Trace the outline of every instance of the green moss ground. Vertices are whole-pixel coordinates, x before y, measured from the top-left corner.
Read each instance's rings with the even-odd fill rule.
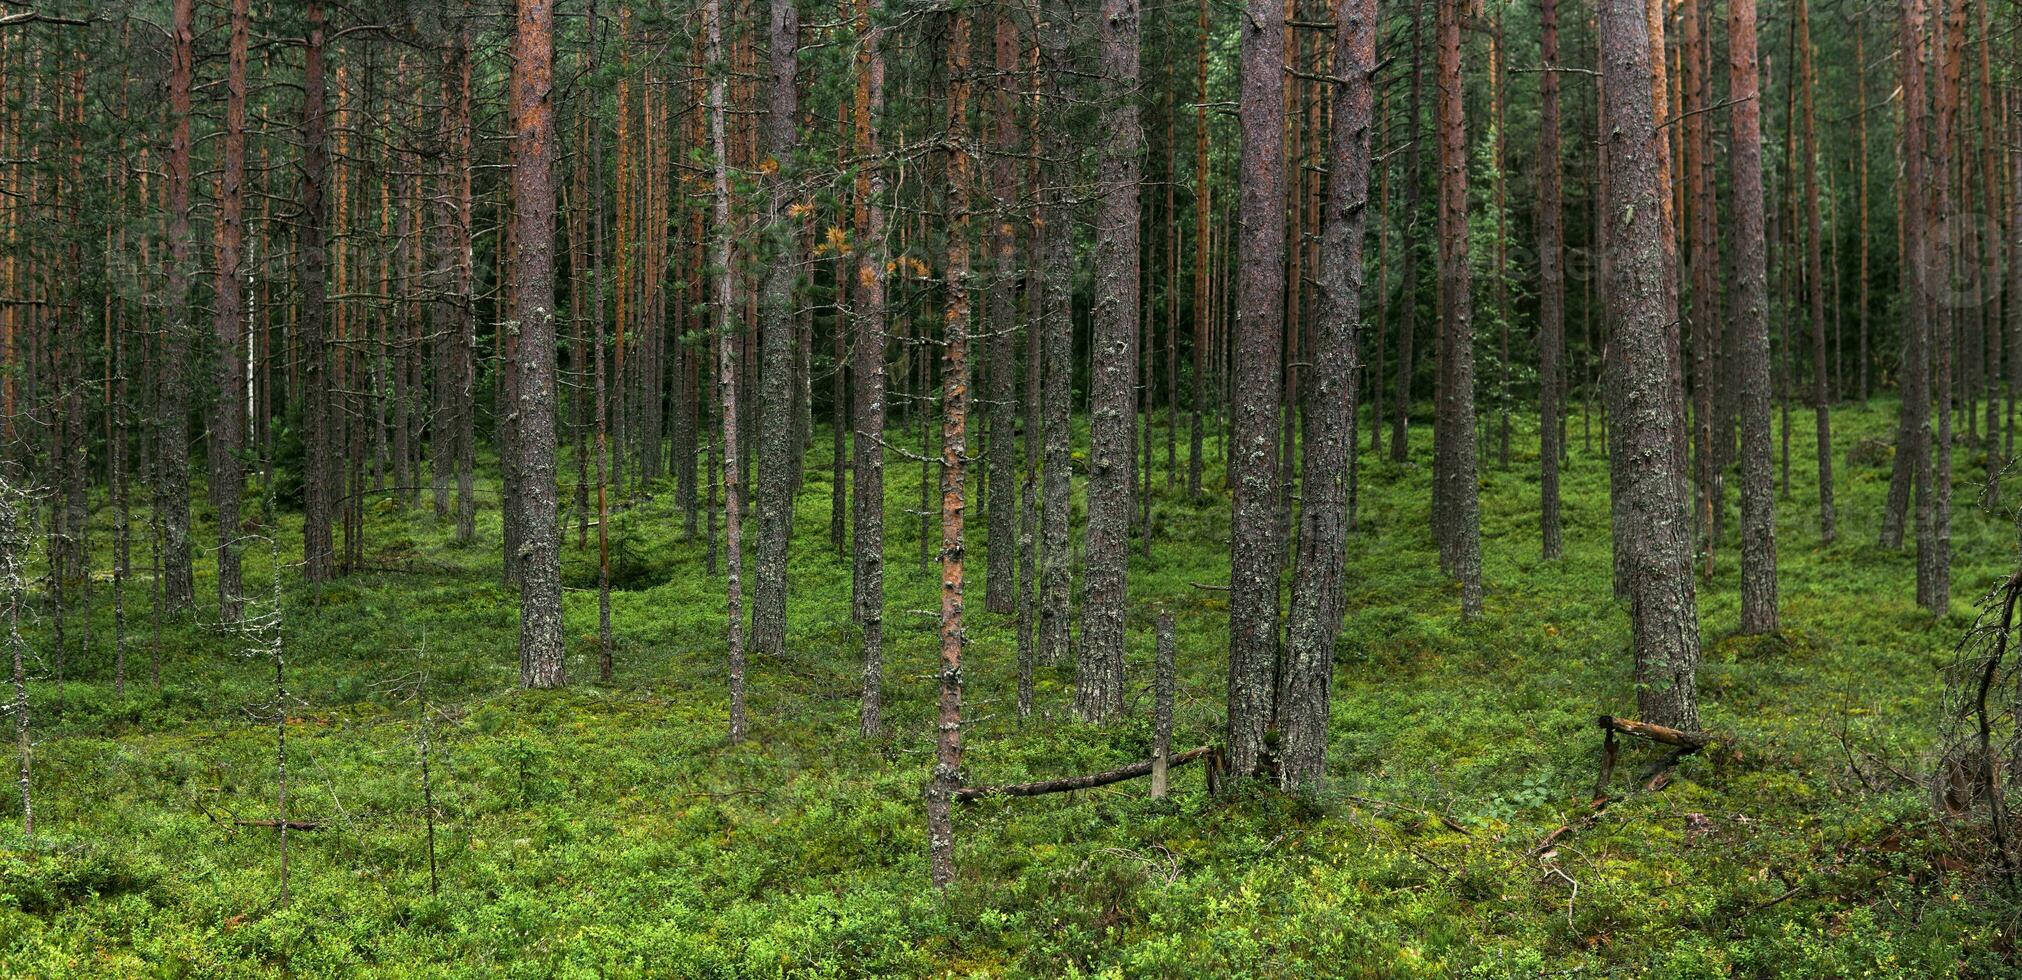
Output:
[[[890,470],[888,740],[859,740],[848,563],[829,552],[827,437],[818,438],[797,517],[788,656],[753,664],[750,740],[727,745],[720,580],[704,575],[701,543],[684,541],[670,486],[613,520],[642,586],[616,594],[617,683],[594,684],[595,591],[570,592],[571,690],[515,692],[515,596],[498,585],[496,498],[484,497],[479,544],[458,548],[426,509],[372,508],[366,570],[326,589],[320,607],[289,571],[284,626],[295,696],[288,724],[291,813],[329,826],[290,835],[293,904],[277,909],[275,834],[229,823],[273,813],[270,669],[211,626],[168,624],[159,692],[146,686],[147,609],[135,601],[128,696],[111,692],[109,591],[99,586],[92,651],[72,654],[69,686],[36,685],[38,837],[20,838],[12,778],[0,793],[0,973],[12,976],[867,976],[1898,976],[2002,973],[2013,935],[2007,910],[1954,868],[1966,831],[1934,822],[1924,794],[1888,771],[1919,772],[1937,732],[1944,670],[1980,592],[2013,567],[2013,527],[1958,492],[1954,614],[1937,623],[1913,603],[1913,556],[1875,546],[1888,462],[1846,466],[1846,446],[1889,433],[1893,405],[1838,412],[1840,543],[1818,547],[1809,419],[1793,433],[1792,498],[1778,502],[1784,635],[1738,639],[1733,501],[1715,580],[1702,591],[1705,717],[1736,749],[1686,761],[1668,788],[1623,799],[1543,855],[1533,851],[1549,830],[1585,813],[1599,750],[1594,715],[1633,712],[1626,611],[1610,598],[1605,462],[1573,437],[1563,562],[1538,559],[1534,433],[1521,431],[1510,470],[1483,467],[1487,616],[1462,623],[1455,588],[1437,574],[1427,526],[1429,427],[1418,426],[1417,462],[1403,467],[1363,454],[1362,527],[1350,543],[1350,594],[1334,689],[1331,799],[1313,808],[1261,791],[1212,800],[1197,769],[1179,770],[1171,800],[1146,800],[1142,781],[1082,794],[980,804],[958,814],[960,881],[944,899],[928,888],[920,789],[930,764],[935,577],[917,562],[917,463]],[[1180,743],[1215,741],[1225,666],[1226,594],[1193,586],[1227,581],[1228,497],[1193,504],[1166,486],[1160,447],[1153,559],[1133,562],[1132,721],[1099,731],[1066,720],[1071,669],[1041,668],[1038,718],[1016,720],[1014,622],[982,611],[983,510],[972,509],[967,760],[973,782],[1013,781],[1104,768],[1146,755],[1151,615],[1163,607],[1179,617]],[[436,735],[442,893],[429,894],[413,704],[402,686],[426,664],[445,718]],[[589,585],[592,556],[570,546],[567,580]],[[249,552],[249,582],[264,589],[272,563],[260,545]],[[1960,480],[1979,478],[1983,457],[1960,450]],[[281,554],[299,552],[298,526],[282,525]],[[30,629],[45,674],[48,623]],[[111,554],[98,513],[97,565]]]

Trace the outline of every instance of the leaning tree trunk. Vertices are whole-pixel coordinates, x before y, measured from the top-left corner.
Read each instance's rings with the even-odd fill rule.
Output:
[[[1284,8],[1278,0],[1250,0],[1241,22],[1241,155],[1239,199],[1235,398],[1230,467],[1233,487],[1230,590],[1230,646],[1227,703],[1229,765],[1237,778],[1258,775],[1273,711],[1279,624],[1280,566],[1284,554],[1278,536],[1278,436],[1281,386],[1280,357],[1285,270]]]
[[[787,214],[794,191],[788,179],[798,144],[797,60],[799,25],[795,0],[771,0],[770,101],[765,130],[769,161],[762,169],[768,193],[767,236],[771,251],[761,284],[760,357],[762,362],[757,486],[755,490],[759,531],[753,601],[752,648],[757,653],[776,656],[783,651],[786,626],[787,564],[793,516],[794,467],[798,456],[796,427],[794,353],[797,328],[793,289],[798,267],[792,221]]]
[[[1304,483],[1298,558],[1286,644],[1286,677],[1278,716],[1284,732],[1280,783],[1290,791],[1318,794],[1325,774],[1332,669],[1343,608],[1347,522],[1347,459],[1356,449],[1355,405],[1361,292],[1364,285],[1363,245],[1368,203],[1377,19],[1377,0],[1347,0],[1338,6],[1329,155],[1331,171],[1319,246],[1318,297],[1305,410]]]
[[[1102,135],[1098,182],[1093,333],[1091,340],[1091,450],[1086,488],[1088,518],[1081,646],[1077,658],[1075,707],[1081,718],[1101,723],[1120,714],[1123,707],[1125,610],[1127,602],[1128,536],[1134,492],[1132,466],[1140,292],[1138,186],[1142,140],[1137,108],[1140,15],[1136,0],[1104,0],[1099,18],[1101,74],[1107,92],[1098,127]]]
[[[1699,651],[1686,482],[1675,440],[1683,425],[1683,395],[1676,380],[1667,313],[1670,275],[1661,202],[1659,140],[1650,80],[1653,37],[1661,37],[1661,27],[1650,22],[1644,0],[1605,0],[1602,42],[1610,179],[1604,205],[1610,214],[1606,281],[1618,368],[1615,423],[1619,430],[1616,492],[1624,502],[1620,533],[1636,542],[1618,541],[1617,549],[1627,551],[1639,712],[1645,721],[1690,731],[1699,729],[1695,680]]]
[[[1767,279],[1756,9],[1754,0],[1730,0],[1729,44],[1731,116],[1730,157],[1733,258],[1729,329],[1737,332],[1739,444],[1741,475],[1741,631],[1746,634],[1774,632],[1778,622],[1778,592],[1771,437],[1770,353],[1767,320]]]

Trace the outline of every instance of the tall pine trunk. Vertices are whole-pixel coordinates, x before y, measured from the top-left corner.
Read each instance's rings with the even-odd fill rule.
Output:
[[[514,218],[517,223],[513,305],[518,335],[518,380],[512,412],[517,416],[513,453],[520,482],[518,509],[505,517],[519,525],[517,562],[520,591],[520,678],[523,686],[540,689],[563,686],[565,649],[560,571],[560,537],[556,453],[557,390],[555,357],[554,246],[555,195],[552,174],[556,152],[552,97],[554,12],[550,0],[517,0],[517,48],[511,71],[511,96],[515,109],[511,148]]]
[[[799,450],[795,422],[795,344],[797,329],[794,285],[799,266],[792,220],[788,213],[794,191],[789,180],[798,146],[798,94],[796,86],[799,23],[795,0],[770,0],[770,101],[765,128],[767,158],[760,167],[767,194],[766,246],[770,249],[761,286],[760,350],[760,418],[756,508],[759,526],[751,641],[755,653],[776,656],[783,651],[786,625],[788,551],[793,520],[794,469]]]
[[[157,381],[159,393],[156,417],[159,432],[155,500],[163,533],[164,601],[174,609],[188,609],[194,598],[189,509],[189,382],[187,378],[192,309],[190,283],[196,262],[190,226],[191,162],[191,93],[193,80],[194,0],[175,0],[172,9],[169,105],[171,131],[167,173],[169,258],[167,270],[167,297]]]
[[[332,542],[330,482],[332,467],[329,378],[328,373],[326,290],[327,260],[325,191],[329,173],[325,111],[324,16],[320,2],[310,0],[307,7],[308,27],[303,80],[302,121],[303,160],[298,234],[299,352],[303,382],[302,431],[305,450],[304,495],[304,568],[311,582],[320,582],[331,574]]]
[[[1042,65],[1052,99],[1047,120],[1042,209],[1042,295],[1038,326],[1043,332],[1043,398],[1044,480],[1041,513],[1043,547],[1039,600],[1038,656],[1047,663],[1059,663],[1069,652],[1072,548],[1070,518],[1073,377],[1072,364],[1073,203],[1069,189],[1074,138],[1066,130],[1074,66],[1070,41],[1071,14],[1065,0],[1047,0],[1045,23],[1040,31]]]
[[[1440,0],[1436,20],[1438,181],[1439,372],[1434,439],[1433,507],[1442,570],[1461,582],[1463,615],[1470,618],[1481,615],[1482,599],[1471,283],[1469,264],[1467,156],[1461,43],[1464,0]]]
[[[1280,357],[1285,287],[1285,239],[1284,10],[1279,0],[1250,0],[1241,23],[1241,160],[1238,181],[1240,218],[1238,222],[1233,427],[1229,469],[1233,488],[1230,590],[1230,647],[1227,704],[1229,765],[1238,778],[1257,775],[1264,759],[1266,731],[1271,725],[1278,648],[1281,548],[1278,531],[1278,437],[1281,385]]]
[[[1344,609],[1348,458],[1356,449],[1355,405],[1361,292],[1364,285],[1363,246],[1368,207],[1377,0],[1345,0],[1338,6],[1332,89],[1332,127],[1328,147],[1329,180],[1319,244],[1318,297],[1305,410],[1306,418],[1298,556],[1286,642],[1284,695],[1276,710],[1284,733],[1280,782],[1289,791],[1318,794],[1325,774],[1331,680],[1336,641]]]
[[[1550,70],[1559,60],[1557,0],[1540,0],[1541,56],[1546,69],[1539,78],[1541,99],[1538,177],[1540,250],[1538,255],[1540,372],[1540,523],[1543,558],[1558,560],[1563,552],[1559,471],[1565,312],[1563,200],[1561,174],[1559,82],[1558,72]]]
[[[1122,711],[1129,530],[1132,517],[1136,373],[1140,310],[1139,179],[1143,142],[1137,107],[1140,13],[1136,0],[1104,0],[1099,17],[1101,74],[1106,96],[1097,126],[1102,134],[1098,180],[1093,333],[1091,340],[1091,448],[1087,485],[1087,544],[1081,644],[1076,671],[1076,711],[1085,720],[1106,721]]]
[[[1741,630],[1745,635],[1774,632],[1778,623],[1778,591],[1771,442],[1771,391],[1760,96],[1755,0],[1730,0],[1728,37],[1731,99],[1729,169],[1731,177],[1733,258],[1728,329],[1736,331],[1741,508]]]
[[[1687,730],[1699,728],[1695,679],[1699,653],[1686,478],[1676,446],[1684,422],[1683,394],[1677,385],[1667,312],[1672,271],[1668,259],[1660,173],[1663,164],[1652,89],[1652,52],[1661,33],[1643,0],[1603,0],[1602,48],[1610,171],[1605,206],[1610,216],[1606,281],[1617,365],[1615,491],[1624,501],[1617,548],[1628,552],[1630,597],[1639,713],[1647,721]]]
[[[993,84],[994,154],[990,169],[992,215],[987,238],[991,246],[991,278],[986,321],[988,449],[985,609],[1008,616],[1016,611],[1018,543],[1016,474],[1018,457],[1016,383],[1016,285],[1022,272],[1017,266],[1017,156],[1019,144],[1016,104],[1021,40],[1017,22],[1008,11],[999,11],[994,18],[993,63],[999,79]]]
[[[964,649],[964,479],[969,388],[968,223],[970,166],[967,148],[968,14],[957,6],[948,32],[947,163],[948,248],[946,275],[947,305],[944,316],[940,485],[940,550],[941,584],[939,635],[940,665],[935,766],[926,793],[932,876],[935,886],[945,889],[954,877],[954,845],[951,810],[954,795],[961,782],[962,743],[961,720],[962,660]]]
[[[853,611],[860,633],[863,662],[860,731],[867,738],[880,732],[882,708],[884,527],[884,432],[887,378],[886,357],[884,223],[884,180],[877,126],[883,107],[884,61],[880,47],[884,29],[872,21],[871,0],[852,0],[857,43],[854,116],[857,175],[854,189],[858,245],[854,289],[854,455],[855,479],[853,561]]]
[[[1796,20],[1799,53],[1798,80],[1803,88],[1804,202],[1806,227],[1806,285],[1810,302],[1811,338],[1813,358],[1813,396],[1816,425],[1820,534],[1823,543],[1831,544],[1835,537],[1830,400],[1827,385],[1829,358],[1825,340],[1826,286],[1822,256],[1822,231],[1817,171],[1820,151],[1816,129],[1814,53],[1807,0],[1796,0]]]

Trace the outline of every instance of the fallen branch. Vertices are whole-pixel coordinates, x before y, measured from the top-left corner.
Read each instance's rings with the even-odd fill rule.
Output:
[[[956,790],[955,799],[959,802],[971,802],[991,796],[1009,796],[1026,797],[1094,788],[1148,775],[1152,772],[1155,760],[1147,759],[1120,768],[1078,776],[1024,783],[960,787]],[[1167,762],[1168,770],[1205,758],[1218,757],[1219,749],[1214,746],[1202,746],[1170,757]]]
[[[1539,841],[1528,853],[1527,857],[1535,857],[1547,851],[1563,840],[1594,825],[1603,811],[1608,807],[1610,800],[1604,796],[1594,800],[1589,804],[1590,812],[1578,820],[1562,824],[1542,837]]]
[[[1618,732],[1672,745],[1694,749],[1702,748],[1714,741],[1712,737],[1704,733],[1687,732],[1660,725],[1603,715],[1598,720],[1599,727],[1605,730]]]
[[[1643,780],[1645,792],[1656,792],[1669,782],[1671,769],[1686,757],[1713,743],[1715,738],[1703,732],[1688,732],[1660,725],[1604,715],[1598,718],[1598,727],[1604,731],[1603,755],[1593,796],[1597,802],[1608,798],[1608,789],[1618,757],[1616,734],[1621,733],[1672,746],[1672,750],[1661,759],[1644,770],[1639,778]]]
[[[323,822],[316,820],[291,819],[287,820],[265,819],[239,819],[234,821],[234,825],[261,828],[272,828],[276,829],[284,827],[289,830],[308,831],[320,830],[324,827]]]

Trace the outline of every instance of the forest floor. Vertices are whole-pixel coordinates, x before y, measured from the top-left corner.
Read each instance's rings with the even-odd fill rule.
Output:
[[[1563,562],[1539,560],[1535,425],[1522,419],[1508,470],[1497,467],[1491,422],[1482,455],[1486,617],[1464,624],[1453,585],[1437,574],[1428,527],[1429,426],[1415,426],[1415,462],[1398,466],[1367,452],[1334,694],[1329,796],[1315,807],[1260,790],[1212,799],[1198,767],[1176,770],[1170,799],[1149,800],[1143,780],[1071,795],[986,802],[957,812],[959,880],[944,898],[929,887],[921,792],[931,761],[936,575],[919,556],[919,465],[893,460],[889,478],[888,738],[860,740],[848,563],[829,549],[827,435],[811,451],[792,553],[789,655],[752,664],[749,740],[728,745],[721,589],[663,485],[612,520],[627,587],[614,595],[616,682],[596,683],[594,549],[566,549],[571,688],[550,694],[515,691],[516,595],[500,586],[496,497],[482,494],[478,543],[458,548],[427,507],[371,506],[364,570],[324,588],[319,604],[290,569],[284,599],[288,815],[320,826],[287,835],[289,905],[280,908],[277,833],[234,823],[274,816],[276,757],[272,663],[211,624],[165,625],[159,690],[149,688],[146,577],[129,593],[129,687],[113,693],[109,588],[97,586],[90,651],[70,650],[69,685],[35,684],[37,837],[21,838],[12,775],[0,795],[0,975],[968,976],[1875,976],[2000,974],[2012,960],[2015,926],[1968,867],[1972,830],[1940,821],[1914,778],[1930,770],[1948,667],[1981,593],[2014,568],[2014,525],[1976,506],[1985,457],[1960,448],[1952,615],[1936,622],[1914,602],[1913,555],[1875,545],[1889,474],[1886,440],[1893,403],[1836,412],[1840,541],[1819,547],[1810,415],[1795,413],[1789,489],[1778,510],[1784,633],[1738,638],[1733,490],[1713,581],[1701,585],[1704,720],[1730,747],[1686,759],[1668,787],[1645,793],[1634,777],[1652,754],[1631,746],[1605,811],[1590,809],[1600,745],[1596,714],[1634,714],[1626,610],[1611,597],[1606,465],[1574,419]],[[1132,562],[1131,720],[1099,730],[1069,721],[1070,666],[1040,668],[1036,716],[1021,724],[1015,712],[1015,619],[983,611],[984,508],[972,508],[965,734],[970,782],[1009,782],[1099,770],[1147,756],[1152,614],[1179,618],[1178,748],[1218,741],[1226,656],[1226,593],[1197,587],[1227,582],[1228,495],[1194,503],[1169,485],[1159,446],[1150,558]],[[431,894],[415,682],[426,673],[439,888]],[[271,552],[260,543],[248,551],[249,589],[270,585]],[[42,676],[51,674],[46,616],[28,630]],[[109,565],[108,510],[96,513],[95,566]],[[299,554],[298,524],[275,529],[284,560]],[[200,606],[213,610],[214,581],[199,567]]]

